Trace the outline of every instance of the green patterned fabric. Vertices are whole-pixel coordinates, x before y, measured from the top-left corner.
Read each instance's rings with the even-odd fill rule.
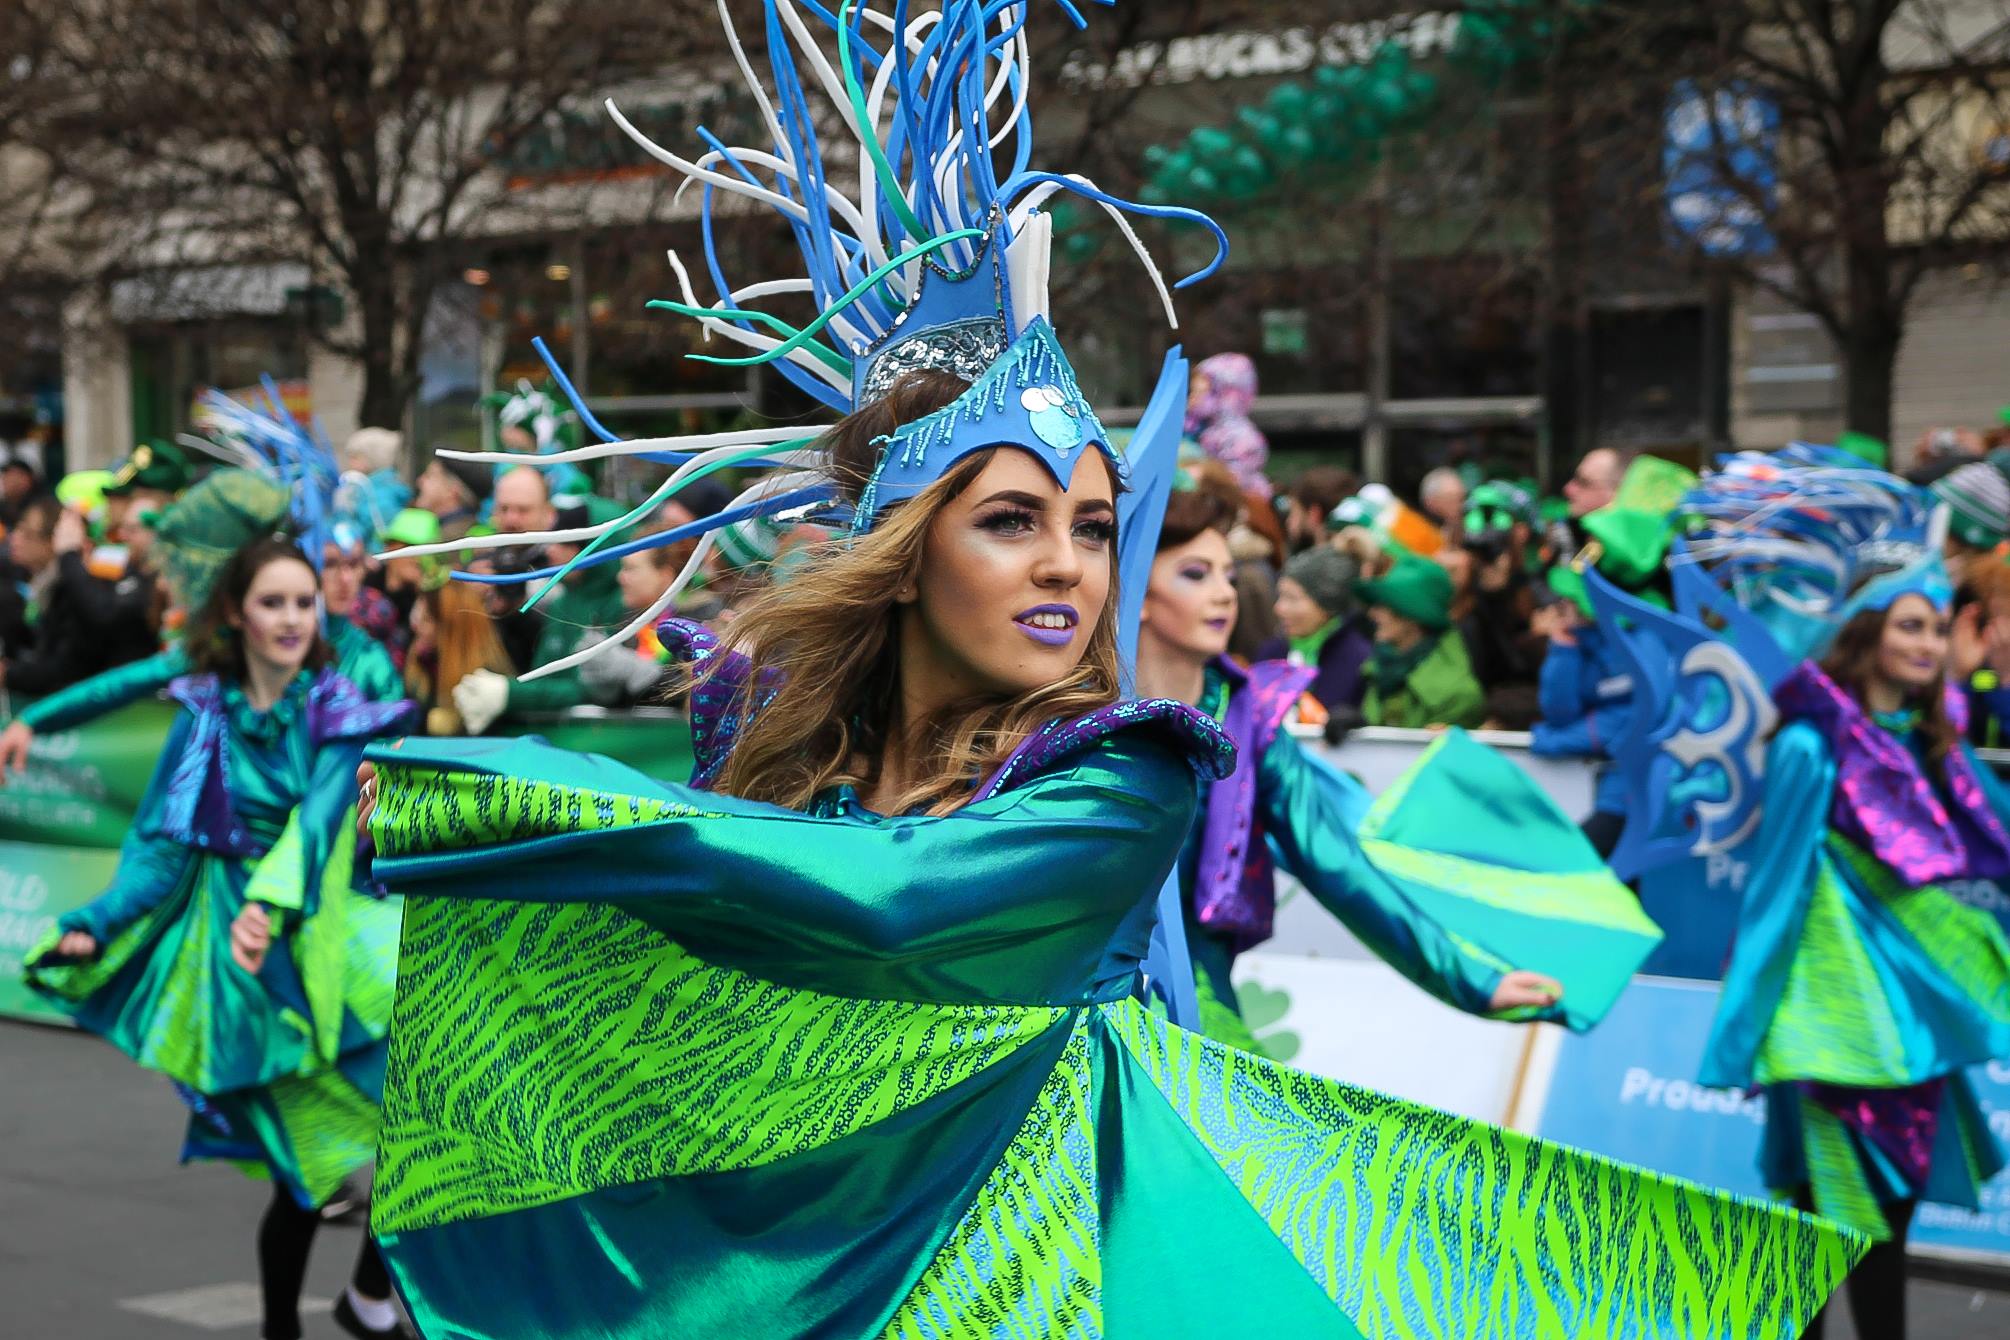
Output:
[[[1817,1076],[1830,1083],[1886,1088],[1908,1083],[1904,1041],[1867,945],[1853,924],[1835,868],[1824,861],[1818,865],[1797,952],[1790,967],[1778,1007],[1759,1054],[1756,1073],[1760,1084]]]
[[[494,1215],[598,1188],[661,1177],[755,1167],[821,1147],[951,1088],[1049,1030],[1064,1011],[851,1000],[786,989],[701,962],[623,912],[591,903],[544,907],[473,901],[421,899],[407,909],[373,1223],[383,1232],[400,1232],[476,1215]],[[464,1008],[470,993],[488,1003],[481,1011]]]
[[[1829,1225],[1304,1074],[1166,1025],[1132,1000],[1022,990],[1016,1004],[838,995],[719,964],[682,941],[675,928],[733,921],[749,938],[804,935],[804,880],[823,881],[819,950],[855,961],[854,981],[909,982],[924,961],[943,990],[998,995],[988,930],[960,918],[888,935],[859,892],[882,862],[926,860],[928,834],[1010,822],[1015,865],[943,864],[909,898],[976,896],[980,904],[1079,919],[1099,891],[1080,862],[1036,859],[1132,795],[1165,797],[1185,766],[1169,749],[1111,744],[948,820],[803,816],[624,775],[530,746],[414,744],[405,758],[380,752],[386,842],[408,900],[373,1223],[424,1333],[642,1340],[747,1327],[775,1335],[995,1338],[1223,1336],[1252,1317],[1293,1338],[1638,1335],[1792,1335],[1839,1280],[1862,1244]],[[1191,811],[1164,799],[1133,809],[1159,846],[1101,936],[1138,943]],[[708,856],[708,883],[652,858]],[[1039,932],[1055,957],[1080,947],[1049,928]],[[1073,971],[1097,981],[1103,968],[1088,956]]]
[[[1061,1058],[1004,1155],[884,1333],[886,1340],[982,1340],[1006,1336],[1093,1337],[1101,1335],[1098,1179],[1092,1105],[1095,1075],[1085,1014],[1078,1014]]]
[[[1861,1252],[1861,1243],[1814,1219],[1578,1153],[1521,1135],[1299,1072],[1164,1026],[1129,1001],[1102,1012],[1225,1173],[1366,1336],[1667,1334],[1739,1336],[1796,1335]],[[1413,1315],[1418,1282],[1429,1281],[1430,1319]]]

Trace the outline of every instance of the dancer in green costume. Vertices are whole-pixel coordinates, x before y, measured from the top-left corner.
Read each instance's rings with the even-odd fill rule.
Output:
[[[716,517],[635,544],[700,539],[684,579],[703,562],[715,526],[808,509],[842,532],[727,626],[724,645],[673,619],[661,639],[692,671],[693,783],[680,786],[526,741],[419,741],[372,752],[377,874],[408,897],[372,1220],[413,1318],[433,1337],[1208,1337],[1265,1332],[1295,1337],[1792,1335],[1847,1269],[1859,1244],[1823,1221],[1704,1190],[1286,1069],[1157,1020],[1135,994],[1201,781],[1227,773],[1234,751],[1217,725],[1180,703],[1123,699],[1121,645],[1145,586],[1116,575],[1149,564],[1189,379],[1171,355],[1126,452],[1111,447],[1048,320],[1048,196],[1088,184],[1027,168],[1026,4],[861,14],[770,0],[767,49],[779,91],[755,97],[771,142],[684,159],[634,133],[646,151],[706,183],[704,209],[734,193],[781,214],[802,244],[804,275],[732,285],[711,255],[718,304],[670,303],[843,414],[809,452],[786,429],[585,449],[675,454],[665,489],[753,456],[777,468]],[[834,127],[856,134],[859,172],[823,173],[816,141]],[[619,557],[606,526],[568,567]],[[780,292],[790,319],[757,308]]]
[[[1596,1023],[1660,936],[1632,896],[1520,771],[1463,737],[1444,740],[1374,807],[1360,786],[1305,753],[1283,725],[1311,673],[1276,661],[1240,667],[1225,657],[1237,610],[1223,504],[1206,492],[1176,489],[1168,500],[1143,607],[1138,659],[1140,691],[1187,702],[1222,724],[1239,749],[1236,771],[1210,786],[1181,856],[1182,903],[1205,1031],[1218,1040],[1256,1049],[1237,1005],[1230,970],[1238,953],[1269,940],[1275,907],[1272,845],[1313,896],[1377,955],[1426,991],[1470,1013],[1555,1019],[1581,1029]]]
[[[329,666],[330,651],[315,629],[316,577],[293,541],[268,535],[228,559],[189,631],[191,670],[171,688],[180,707],[111,885],[98,899],[69,913],[27,959],[27,981],[86,1028],[174,1082],[192,1110],[185,1155],[248,1162],[274,1182],[274,1198],[258,1233],[266,1340],[299,1337],[298,1299],[320,1205],[373,1154],[400,907],[352,888],[354,773],[365,742],[403,729],[411,705],[371,703]],[[355,1334],[397,1334],[381,1259],[368,1243],[337,1317]]]

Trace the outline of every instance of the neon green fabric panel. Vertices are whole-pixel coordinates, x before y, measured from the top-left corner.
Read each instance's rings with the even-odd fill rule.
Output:
[[[1091,1105],[1094,1078],[1086,1012],[1077,1016],[1065,1050],[1020,1129],[970,1207],[884,1332],[884,1340],[1090,1340],[1103,1334],[1096,1145]]]
[[[1863,1241],[1845,1230],[1765,1203],[1742,1199],[1286,1068],[1160,1024],[1129,1002],[1101,1007],[1105,1018],[1228,1177],[1367,1337],[1674,1335],[1761,1337],[1797,1334],[1864,1249]]]
[[[1799,942],[1777,1008],[1758,1055],[1755,1074],[1760,1084],[1812,1077],[1836,1084],[1876,1087],[1906,1083],[1906,1044],[1886,1001],[1895,993],[1886,990],[1861,933],[1852,920],[1835,868],[1826,860],[1817,860],[1817,872]]]
[[[456,899],[411,899],[407,909],[373,1218],[379,1232],[396,1232],[542,1204],[584,1191],[674,1175],[758,1167],[827,1144],[954,1086],[1041,1034],[1067,1014],[1066,1009],[868,1001],[795,990],[702,962],[639,921],[601,904],[531,905]]]

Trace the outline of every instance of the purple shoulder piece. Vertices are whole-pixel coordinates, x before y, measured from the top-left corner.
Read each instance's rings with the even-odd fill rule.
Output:
[[[1024,783],[1119,732],[1132,729],[1150,729],[1169,737],[1180,749],[1202,782],[1211,782],[1231,772],[1235,762],[1235,744],[1212,719],[1168,698],[1121,702],[1067,721],[1055,721],[1027,738],[972,798],[982,800]]]
[[[750,671],[750,662],[742,653],[723,651],[718,638],[700,623],[672,616],[661,621],[657,628],[659,639],[669,659],[694,669],[689,708],[695,763],[689,784],[702,788],[709,787],[727,760],[742,723],[738,704]]]
[[[1231,687],[1224,724],[1237,749],[1234,771],[1213,783],[1207,794],[1193,893],[1194,912],[1199,923],[1243,950],[1268,939],[1272,933],[1275,905],[1273,871],[1258,814],[1257,776],[1261,761],[1293,706],[1318,675],[1317,669],[1278,660],[1257,661],[1245,671],[1224,657],[1214,663]]]
[[[226,773],[227,714],[220,677],[213,673],[181,675],[170,682],[167,693],[191,715],[189,734],[175,760],[162,811],[162,829],[167,835],[188,845],[229,855],[248,856],[256,854],[257,844],[235,813]]]
[[[1831,827],[1895,872],[1911,888],[1953,878],[2001,878],[2010,874],[2010,837],[1988,805],[1965,751],[1958,747],[1947,754],[1937,787],[1909,748],[1877,726],[1859,704],[1813,662],[1803,662],[1775,689],[1775,700],[1786,720],[1807,720],[1821,732],[1834,756],[1837,779],[1830,817]]]
[[[368,698],[353,683],[330,666],[322,669],[309,690],[307,707],[310,738],[315,744],[343,740],[367,740],[410,732],[416,724],[419,709],[413,700],[376,701]]]

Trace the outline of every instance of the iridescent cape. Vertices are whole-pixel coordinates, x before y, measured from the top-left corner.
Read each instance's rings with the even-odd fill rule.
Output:
[[[372,1226],[424,1333],[586,1338],[759,1333],[771,1336],[1207,1336],[1245,1333],[1255,1306],[1269,1332],[1297,1337],[1691,1334],[1763,1337],[1797,1332],[1856,1257],[1857,1242],[1825,1224],[1283,1068],[1158,1022],[1131,996],[1161,886],[1195,813],[1196,781],[1221,775],[1228,755],[1213,724],[1174,704],[1148,704],[1043,731],[980,796],[947,817],[878,817],[841,791],[804,814],[648,778],[615,763],[517,741],[417,741],[374,752],[383,796],[373,822],[379,876],[409,893]]]

